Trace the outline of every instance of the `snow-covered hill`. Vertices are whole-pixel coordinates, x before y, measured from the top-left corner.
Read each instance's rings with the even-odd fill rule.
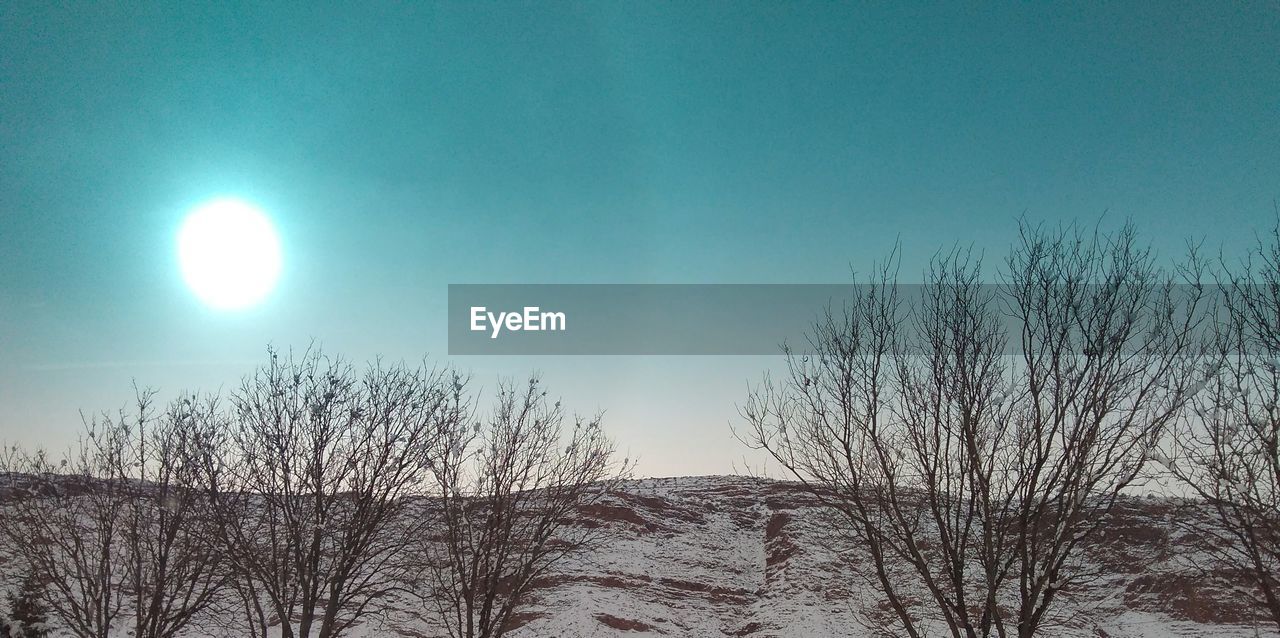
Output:
[[[740,477],[697,477],[633,481],[610,504],[589,509],[575,525],[616,525],[621,533],[608,547],[575,560],[537,591],[537,601],[513,636],[561,638],[667,636],[827,637],[872,635],[880,599],[865,578],[870,574],[823,524],[825,514],[816,501],[795,484]],[[1253,616],[1233,590],[1239,583],[1197,571],[1190,560],[1195,542],[1172,524],[1173,516],[1187,516],[1185,505],[1166,500],[1142,498],[1124,502],[1114,521],[1085,549],[1089,563],[1102,569],[1100,580],[1086,591],[1064,592],[1057,625],[1044,632],[1054,636],[1272,636],[1264,619]]]
[[[529,606],[517,617],[511,638],[639,638],[647,636],[691,637],[806,638],[878,636],[875,628],[891,616],[871,582],[869,566],[861,562],[858,548],[832,531],[828,512],[797,484],[744,477],[687,477],[630,481],[607,502],[582,509],[568,524],[613,530],[608,545],[573,558],[540,583]],[[1084,549],[1084,564],[1100,574],[1088,588],[1061,591],[1054,625],[1045,628],[1041,635],[1097,638],[1189,636],[1228,637],[1277,636],[1267,621],[1248,608],[1238,590],[1246,583],[1227,574],[1202,572],[1197,539],[1174,522],[1205,513],[1193,503],[1153,498],[1123,500],[1115,515]],[[382,636],[433,638],[442,635],[429,614],[414,614],[408,602],[394,615],[370,620],[353,631],[354,638]],[[92,488],[83,481],[67,478],[56,488],[80,493]],[[200,635],[237,635],[204,627]]]

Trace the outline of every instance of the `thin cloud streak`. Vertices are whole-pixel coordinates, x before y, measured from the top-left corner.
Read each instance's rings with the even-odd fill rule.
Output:
[[[76,362],[67,362],[36,364],[25,364],[16,367],[22,370],[47,372],[58,371],[97,369],[109,369],[133,367],[205,367],[240,366],[251,367],[260,362],[252,359],[240,360],[193,360],[189,361],[171,360],[96,361]]]

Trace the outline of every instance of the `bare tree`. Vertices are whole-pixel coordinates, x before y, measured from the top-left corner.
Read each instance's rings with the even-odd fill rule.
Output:
[[[42,597],[58,622],[79,638],[102,638],[127,626],[132,636],[165,638],[176,635],[210,604],[220,584],[216,554],[203,533],[188,446],[194,436],[185,409],[176,403],[157,417],[151,407],[153,391],[138,392],[135,414],[103,415],[87,422],[87,431],[77,448],[55,464],[43,451],[31,454],[10,447],[4,516],[0,517],[0,533],[11,549],[17,549],[14,563],[23,564],[43,583]]]
[[[443,433],[453,430],[467,410],[462,403],[463,378],[444,370],[373,364],[361,375],[346,363],[310,349],[297,357],[269,350],[270,361],[242,383],[230,398],[232,409],[205,447],[204,468],[214,528],[236,576],[234,582],[249,625],[241,629],[256,637],[268,635],[331,638],[341,635],[356,623],[384,610],[405,577],[399,555],[416,534],[398,524],[408,499],[422,487],[428,455]]]
[[[55,621],[79,638],[106,638],[116,623],[125,603],[125,577],[117,542],[126,515],[127,497],[123,486],[116,481],[96,479],[110,471],[109,460],[101,458],[91,445],[82,442],[78,450],[56,463],[42,451],[31,454],[14,450],[10,457],[6,503],[0,526],[10,551],[18,550],[11,564],[22,562],[46,581],[45,600]],[[103,433],[105,438],[117,433]]]
[[[1168,468],[1181,487],[1202,498],[1213,515],[1209,520],[1191,516],[1181,522],[1191,527],[1214,560],[1207,567],[1245,576],[1255,586],[1241,593],[1280,628],[1280,415],[1276,411],[1280,400],[1280,225],[1270,233],[1269,243],[1260,242],[1238,275],[1227,275],[1222,286],[1223,307],[1216,325],[1217,369],[1203,381],[1204,391],[1197,396],[1192,413],[1177,427]]]
[[[121,455],[114,475],[131,488],[120,543],[127,558],[124,565],[133,617],[133,635],[143,638],[171,638],[193,623],[214,604],[228,581],[220,550],[207,525],[209,509],[205,493],[200,488],[199,451],[218,423],[212,416],[218,408],[216,399],[185,396],[174,402],[155,419],[139,419],[131,446]]]
[[[461,421],[440,441],[429,461],[438,494],[425,510],[430,529],[438,531],[420,547],[424,576],[415,584],[424,604],[453,638],[497,638],[507,631],[514,614],[526,603],[536,582],[566,557],[598,544],[606,537],[607,529],[572,526],[575,513],[612,493],[630,470],[627,459],[617,464],[614,445],[602,432],[599,415],[589,420],[577,416],[568,432],[562,426],[565,416],[559,400],[550,404],[537,376],[521,387],[513,383],[500,384],[492,414],[482,423]]]
[[[830,311],[811,334],[808,352],[788,351],[788,373],[780,382],[766,378],[742,407],[747,444],[764,450],[838,513],[844,529],[864,547],[878,587],[897,620],[896,632],[918,637],[937,622],[952,636],[1033,636],[1045,623],[1059,593],[1081,585],[1092,575],[1078,560],[1080,542],[1096,530],[1125,488],[1139,480],[1162,433],[1184,406],[1191,385],[1199,288],[1178,295],[1174,276],[1162,273],[1128,227],[1113,235],[1045,232],[1022,225],[1022,242],[1008,258],[1001,285],[981,285],[981,261],[965,251],[935,259],[917,299],[908,299],[892,265],[881,268],[870,284],[855,288],[853,301],[842,314]]]

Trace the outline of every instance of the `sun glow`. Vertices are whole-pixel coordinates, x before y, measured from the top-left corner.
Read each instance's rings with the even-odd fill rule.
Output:
[[[256,208],[242,201],[231,199],[220,199],[201,205],[190,213],[184,221],[177,237],[179,263],[184,280],[197,297],[208,306],[221,310],[243,309],[260,302],[274,288],[280,273],[282,262],[280,247],[276,232],[264,214]]]

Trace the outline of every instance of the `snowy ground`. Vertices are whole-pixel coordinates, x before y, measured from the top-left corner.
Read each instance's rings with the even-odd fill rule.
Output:
[[[822,524],[828,513],[795,484],[741,477],[690,477],[631,481],[608,503],[582,511],[576,525],[607,526],[617,533],[605,547],[570,560],[542,584],[511,638],[639,638],[645,636],[787,638],[859,637],[875,635],[876,619],[885,615],[867,566],[858,561],[859,551]],[[1186,505],[1159,499],[1125,500],[1114,521],[1084,549],[1086,563],[1102,569],[1103,577],[1086,591],[1065,593],[1057,608],[1059,622],[1042,633],[1046,636],[1116,638],[1278,636],[1243,604],[1234,582],[1195,571],[1194,540],[1171,521],[1187,514]],[[399,614],[369,621],[352,633],[354,637],[395,636],[426,638],[445,635],[426,618]]]
[[[632,482],[613,506],[591,514],[624,529],[611,546],[576,561],[540,593],[535,618],[513,634],[518,637],[590,638],[620,636],[719,636],[786,637],[870,636],[879,597],[865,580],[864,566],[849,562],[853,553],[822,530],[823,510],[794,485],[739,477],[697,477]],[[1173,507],[1164,501],[1141,499],[1127,503],[1118,523],[1088,548],[1089,558],[1107,566],[1106,578],[1093,590],[1061,600],[1061,623],[1044,631],[1047,636],[1163,637],[1168,636],[1241,636],[1276,635],[1244,609],[1228,583],[1213,583],[1185,572],[1185,544],[1167,522]]]

